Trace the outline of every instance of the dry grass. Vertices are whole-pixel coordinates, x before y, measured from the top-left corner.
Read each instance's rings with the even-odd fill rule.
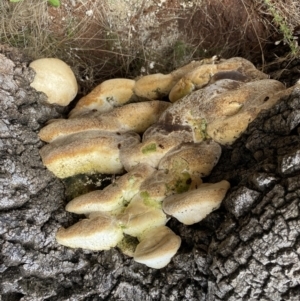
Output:
[[[297,56],[299,53],[298,41],[293,37],[293,33],[294,29],[300,24],[300,4],[298,0],[287,0],[283,1],[273,0],[263,0],[264,10],[260,10],[262,15],[268,15],[272,21],[269,25],[274,27],[277,32],[281,34],[281,40],[276,41],[279,43],[281,42],[288,45],[290,48],[292,56]]]
[[[174,40],[166,41],[166,47],[151,47],[152,40],[147,39],[139,32],[134,32],[130,26],[124,26],[124,31],[114,24],[110,16],[111,12],[106,4],[109,1],[97,0],[90,1],[82,0],[76,0],[82,5],[68,14],[65,6],[55,10],[59,16],[61,12],[65,18],[62,28],[55,28],[49,14],[49,7],[46,0],[26,0],[16,3],[11,3],[7,0],[1,0],[0,5],[0,43],[20,48],[32,59],[43,57],[57,57],[62,59],[72,66],[83,89],[81,93],[85,93],[103,79],[119,76],[126,77],[136,77],[144,69],[144,73],[159,72],[167,72],[193,59],[199,59],[216,54],[220,54],[226,57],[240,55],[253,60],[258,57],[264,62],[264,50],[274,36],[278,36],[282,41],[290,46],[290,52],[286,54],[284,59],[291,59],[300,53],[297,41],[293,39],[293,30],[300,22],[300,4],[298,0],[243,0],[239,2],[246,13],[246,20],[239,28],[235,23],[239,21],[238,14],[230,15],[231,8],[225,3],[212,0],[208,2],[215,4],[209,6],[207,0],[196,0],[192,1],[194,5],[189,9],[183,5],[174,9],[174,16],[160,17],[163,30],[170,22],[175,21],[184,29]],[[142,20],[141,8],[148,2],[140,2],[141,6],[136,15],[138,25]],[[249,40],[257,46],[254,53],[249,53]],[[93,17],[86,14],[87,9],[93,11]],[[191,2],[181,0],[182,4]],[[231,24],[230,19],[237,17]],[[197,27],[198,19],[201,24]],[[74,0],[68,0],[69,4]],[[154,27],[156,31],[160,27]]]
[[[0,43],[9,45],[23,50],[28,57],[32,60],[44,57],[57,57],[67,62],[73,69],[76,74],[84,93],[92,88],[96,83],[105,78],[111,77],[117,74],[123,74],[132,58],[121,44],[118,35],[114,33],[107,21],[106,10],[101,0],[90,1],[88,9],[93,11],[93,18],[85,14],[84,1],[80,8],[83,12],[75,10],[75,15],[69,14],[60,8],[56,9],[58,17],[65,18],[62,28],[55,27],[52,23],[49,12],[49,7],[46,0],[24,0],[15,4],[5,0],[0,2],[0,15],[2,16],[0,22]]]

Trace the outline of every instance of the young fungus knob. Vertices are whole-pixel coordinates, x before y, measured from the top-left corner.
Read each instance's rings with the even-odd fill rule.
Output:
[[[49,99],[47,101],[51,104],[57,104],[63,106],[67,106],[76,96],[78,91],[78,87],[76,79],[74,74],[70,67],[63,61],[55,58],[44,58],[33,61],[29,66],[36,72],[35,77],[33,81],[30,85],[38,91],[45,93]]]
[[[152,268],[159,269],[165,267],[169,263],[171,259],[176,253],[180,246],[181,242],[181,238],[178,236],[166,226],[162,226],[154,228],[148,231],[141,237],[140,242],[136,248],[134,255],[134,259],[135,261],[146,265]]]

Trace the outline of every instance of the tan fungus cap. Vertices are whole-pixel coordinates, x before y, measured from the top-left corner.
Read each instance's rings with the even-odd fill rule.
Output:
[[[192,142],[192,133],[185,131],[178,132],[172,131],[167,134],[160,132],[155,130],[154,125],[153,129],[153,133],[149,134],[151,127],[144,133],[143,138],[143,142],[132,147],[128,146],[123,148],[122,149],[120,154],[122,163],[124,164],[124,168],[128,171],[138,164],[148,164],[155,168],[158,166],[159,162],[168,151],[175,147],[184,142]]]
[[[121,224],[123,228],[123,232],[131,236],[138,237],[142,235],[146,231],[152,228],[166,224],[168,219],[164,213],[161,208],[161,204],[155,201],[150,199],[142,194],[137,194],[132,200],[126,209],[117,217]]]
[[[100,131],[88,131],[83,133],[73,134],[59,139],[45,146],[39,151],[42,158],[43,164],[59,178],[64,178],[80,174],[106,173],[109,174],[118,174],[124,171],[120,158],[120,151],[122,147],[129,146],[134,147],[134,145],[139,144],[140,138],[138,134],[130,132],[119,134]]]
[[[134,92],[137,96],[149,99],[161,99],[169,94],[170,91],[176,82],[177,80],[170,74],[165,75],[160,73],[156,73],[158,74],[153,74],[144,76],[137,80],[137,81],[134,87]]]
[[[101,112],[111,111],[114,107],[125,105],[123,104],[136,100],[133,93],[133,88],[135,84],[134,80],[119,78],[104,81],[93,89],[90,93],[80,99],[73,110],[70,112],[69,117],[72,118],[91,110],[95,110]]]
[[[150,126],[157,121],[163,111],[169,107],[169,103],[162,101],[150,101],[148,102],[132,103],[116,108],[109,112],[101,113],[97,112],[97,113],[90,112],[81,117],[68,119],[57,119],[47,125],[40,130],[39,135],[40,139],[47,142],[51,142],[60,137],[68,135],[92,130],[99,131],[99,130],[113,132],[122,132],[133,131],[138,133],[142,133]]]
[[[158,168],[161,169],[168,170],[172,174],[177,174],[180,172],[187,172],[191,175],[195,176],[202,177],[208,176],[213,168],[217,163],[221,155],[222,150],[219,144],[211,140],[207,140],[200,143],[184,143],[175,148],[170,151],[163,157],[159,163]]]
[[[223,145],[232,144],[247,128],[250,122],[252,122],[262,110],[271,108],[273,106],[279,101],[285,88],[283,84],[275,80],[267,79],[244,84],[241,88],[233,91],[229,91],[218,96],[211,100],[210,105],[206,107],[207,113],[210,109],[215,111],[215,118],[211,118],[207,125],[207,134],[217,142]]]

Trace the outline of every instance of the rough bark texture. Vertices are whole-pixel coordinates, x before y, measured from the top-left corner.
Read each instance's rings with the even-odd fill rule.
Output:
[[[74,224],[78,218],[64,211],[65,201],[64,184],[56,179],[43,167],[38,152],[42,145],[36,133],[47,120],[60,116],[62,110],[45,105],[43,95],[36,93],[29,85],[33,75],[23,58],[8,49],[0,48],[0,62],[0,247],[0,301],[77,300],[95,301],[102,300],[162,300],[187,300],[191,301],[210,300],[298,300],[300,283],[299,240],[300,223],[299,210],[300,178],[300,140],[298,129],[300,118],[300,92],[297,88],[293,94],[271,110],[262,114],[251,125],[244,136],[230,148],[224,150],[220,161],[209,180],[214,181],[225,178],[231,182],[232,187],[221,209],[212,214],[202,222],[192,226],[184,226],[171,219],[169,226],[182,237],[183,243],[178,253],[166,268],[159,270],[150,269],[121,254],[117,249],[101,252],[68,249],[55,243],[54,234],[59,227]]]
[[[209,180],[214,181],[225,178],[234,185],[223,204],[225,217],[210,245],[208,254],[212,262],[209,269],[212,273],[208,290],[208,300],[299,300],[300,292],[300,242],[299,238],[300,230],[299,200],[300,192],[300,126],[300,88],[296,88],[292,94],[270,110],[262,113],[250,126],[242,138],[229,149],[224,150],[220,161]]]

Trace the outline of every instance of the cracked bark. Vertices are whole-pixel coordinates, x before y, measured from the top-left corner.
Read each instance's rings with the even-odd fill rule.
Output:
[[[299,203],[300,187],[300,139],[299,135],[300,101],[300,89],[296,88],[292,94],[270,110],[262,113],[249,127],[241,139],[234,144],[231,149],[225,149],[219,164],[210,177],[209,181],[215,181],[220,178],[225,178],[236,185],[231,190],[223,204],[225,217],[211,242],[208,252],[211,261],[210,270],[212,274],[208,286],[208,300],[298,300],[300,292],[300,263],[299,259],[300,249],[299,233],[300,229]]]
[[[95,301],[100,300],[198,300],[298,300],[300,276],[299,213],[300,175],[299,169],[300,151],[299,125],[300,117],[300,93],[298,89],[274,108],[261,114],[250,126],[245,134],[231,148],[224,148],[221,159],[208,180],[214,182],[225,178],[231,182],[232,187],[220,210],[213,213],[202,222],[188,227],[171,220],[168,225],[182,237],[183,243],[178,253],[166,268],[159,270],[150,269],[121,254],[117,249],[100,252],[68,249],[55,243],[54,234],[59,227],[74,224],[79,218],[64,211],[66,202],[64,185],[43,167],[38,151],[42,144],[36,134],[47,120],[59,117],[63,113],[60,108],[47,106],[44,97],[29,87],[33,74],[27,67],[27,60],[11,49],[0,47],[0,183],[0,301],[77,300]]]

